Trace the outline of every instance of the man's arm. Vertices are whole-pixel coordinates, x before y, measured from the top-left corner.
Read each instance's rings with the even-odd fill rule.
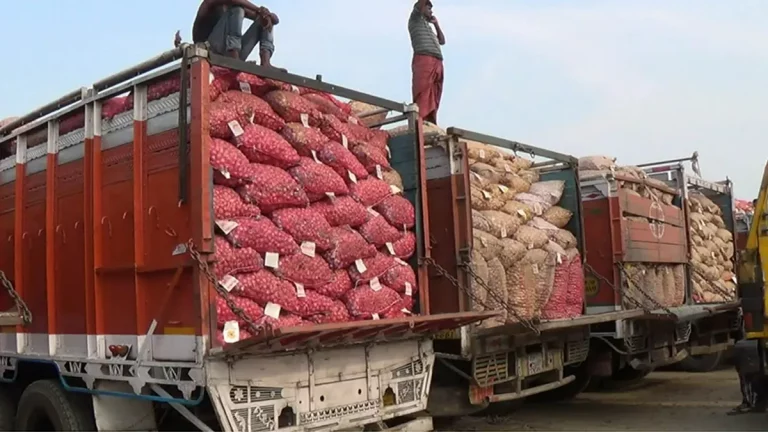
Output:
[[[442,46],[446,43],[444,34],[439,23],[439,22],[436,17],[433,16],[432,21],[432,22],[435,27],[439,44]]]

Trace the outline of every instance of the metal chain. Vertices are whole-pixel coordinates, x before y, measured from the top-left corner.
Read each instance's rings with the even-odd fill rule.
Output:
[[[200,270],[215,288],[217,292],[224,300],[233,313],[245,323],[252,335],[256,335],[260,333],[264,330],[263,326],[256,323],[239,307],[233,301],[229,293],[219,282],[208,265],[207,261],[203,259],[201,254],[191,239],[187,244],[187,248],[190,255],[197,264]]]
[[[23,322],[26,325],[31,323],[33,318],[31,311],[21,297],[20,297],[10,281],[6,277],[4,272],[0,271],[0,281],[8,293],[12,298],[14,302],[16,307],[20,314]]]
[[[655,309],[660,309],[670,315],[675,315],[671,310],[666,307],[662,305],[655,299],[651,295],[644,291],[640,284],[630,278],[630,277],[624,266],[621,266],[620,269],[625,276],[629,282],[631,282],[644,297],[653,305]]]
[[[642,303],[635,299],[627,293],[623,293],[615,287],[613,283],[593,269],[589,264],[585,263],[585,270],[609,286],[613,290],[617,293],[621,295],[622,299],[626,298],[631,304],[638,308],[650,313],[651,311],[645,307]]]
[[[539,329],[532,323],[528,320],[522,319],[512,308],[499,298],[495,292],[486,285],[484,281],[472,270],[471,265],[461,262],[460,266],[476,280],[481,287],[487,291],[490,295],[494,296],[493,300],[502,305],[510,313],[516,318],[527,328],[537,334],[540,334]],[[438,264],[430,257],[426,257],[421,260],[426,264],[433,267],[438,274],[448,279],[451,284],[460,289],[469,296],[471,300],[487,310],[493,310],[477,297],[471,290],[462,284],[452,275],[448,271]]]

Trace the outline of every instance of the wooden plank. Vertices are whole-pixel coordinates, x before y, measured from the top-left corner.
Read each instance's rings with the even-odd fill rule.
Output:
[[[676,245],[686,246],[686,231],[682,228],[662,223],[653,223],[631,220],[624,220],[624,232],[625,244],[631,243],[635,241],[652,243]]]
[[[682,209],[671,205],[667,205],[650,199],[629,194],[625,189],[620,189],[618,194],[623,212],[631,215],[648,218],[676,226],[685,227],[685,218]]]
[[[623,260],[625,262],[665,263],[687,263],[687,251],[685,247],[680,245],[661,245],[653,243],[634,242],[625,252]]]

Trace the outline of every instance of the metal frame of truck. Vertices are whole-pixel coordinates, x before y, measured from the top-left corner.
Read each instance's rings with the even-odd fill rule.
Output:
[[[437,360],[428,410],[434,416],[451,416],[480,410],[494,403],[512,401],[547,392],[553,397],[567,398],[578,394],[586,385],[571,372],[578,369],[587,358],[590,348],[590,326],[596,323],[610,322],[637,315],[638,311],[612,311],[595,315],[584,315],[576,318],[539,322],[531,329],[517,323],[484,329],[466,326],[459,331],[443,333],[435,342]],[[467,291],[472,277],[468,269],[472,247],[472,223],[469,199],[470,184],[466,140],[480,142],[524,156],[536,156],[548,160],[534,165],[542,171],[541,180],[566,179],[566,188],[561,201],[569,200],[567,207],[574,213],[568,228],[575,233],[583,257],[583,228],[576,158],[525,144],[452,127],[447,130],[447,135],[429,138],[426,157],[432,230],[445,233],[433,241],[431,287],[444,294],[432,301],[432,310],[445,312],[471,310],[472,300]]]
[[[63,410],[101,430],[156,429],[155,405],[167,407],[201,430],[325,430],[355,427],[413,415],[425,409],[434,360],[431,336],[436,332],[469,324],[491,314],[469,313],[430,315],[426,268],[417,262],[423,315],[401,319],[328,324],[263,331],[259,335],[223,348],[214,344],[216,282],[207,270],[213,254],[212,177],[209,161],[208,115],[210,67],[216,65],[373,104],[401,113],[385,123],[407,120],[415,133],[391,140],[392,145],[419,154],[423,138],[416,108],[315,80],[212,54],[202,46],[184,45],[47,104],[0,130],[0,145],[16,142],[16,155],[0,161],[0,229],[8,240],[0,256],[0,268],[11,274],[19,299],[19,311],[1,316],[5,332],[0,334],[0,417],[6,421],[16,414],[7,403],[9,392],[43,388],[58,398],[59,415]],[[406,191],[424,218],[418,222],[418,257],[430,256],[422,241],[429,236],[422,163],[412,162],[411,190]],[[133,110],[104,121],[100,115],[103,101],[129,91],[133,94]],[[148,84],[180,73],[180,88],[191,88],[151,102],[147,98]],[[84,110],[84,127],[60,136],[59,120]],[[398,427],[410,430],[431,430],[431,417],[418,417]],[[27,138],[40,130],[46,131],[47,142],[27,149]],[[186,255],[195,246],[202,257],[197,263]],[[181,63],[157,70],[179,59]]]

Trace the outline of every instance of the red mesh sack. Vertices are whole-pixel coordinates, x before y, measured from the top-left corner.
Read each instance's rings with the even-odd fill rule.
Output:
[[[290,173],[304,189],[310,201],[317,201],[326,198],[327,194],[340,195],[346,195],[350,192],[343,179],[330,167],[321,163],[308,158],[301,158],[299,165],[289,170]]]
[[[260,98],[252,94],[236,90],[232,90],[222,94],[218,100],[219,102],[223,102],[234,108],[239,114],[248,119],[248,123],[253,123],[275,131],[281,130],[285,125],[285,121],[276,114],[272,109],[269,104]]]
[[[298,87],[299,93],[306,98],[307,95],[310,95],[322,97],[334,104],[337,107],[347,116],[351,115],[351,108],[349,104],[341,101],[331,94],[327,93],[317,90],[304,87]]]
[[[568,317],[576,317],[581,315],[583,311],[583,307],[585,290],[583,266],[580,255],[576,254],[570,261],[569,270],[567,297]]]
[[[274,270],[275,274],[285,279],[295,283],[301,284],[308,288],[320,287],[326,285],[334,278],[331,270],[327,263],[319,256],[310,257],[302,253],[298,253],[290,256],[281,257],[279,261],[279,266]]]
[[[259,164],[250,164],[245,172],[248,183],[238,189],[238,192],[245,201],[258,205],[262,212],[269,214],[278,209],[289,207],[304,207],[308,205],[309,201],[301,186],[285,171],[276,167]]]
[[[318,111],[324,114],[332,115],[341,120],[346,121],[348,114],[345,114],[339,106],[338,106],[324,94],[316,93],[306,93],[301,95],[308,101],[311,102]]]
[[[226,234],[227,239],[234,245],[241,247],[249,247],[260,253],[265,253],[270,252],[282,255],[290,255],[298,253],[300,251],[299,247],[290,235],[282,231],[269,220],[265,216],[260,218],[236,218],[231,221],[238,224]]]
[[[235,314],[227,304],[225,299],[217,294],[216,299],[217,325],[220,329],[224,327],[225,323],[232,321],[238,322],[240,328],[241,340],[243,339],[242,334],[243,330],[248,330],[246,322]],[[264,309],[254,301],[247,298],[235,295],[230,295],[230,298],[236,307],[240,308],[250,320],[257,324],[264,319]]]
[[[348,267],[358,260],[374,257],[377,253],[376,248],[368,243],[359,233],[347,227],[335,227],[328,233],[331,241],[331,248],[323,255],[332,269],[342,269]]]
[[[358,183],[350,185],[350,193],[352,197],[366,207],[372,207],[378,204],[388,197],[392,195],[392,191],[390,185],[383,181],[377,178],[370,177],[366,179],[358,181]]]
[[[216,261],[215,268],[215,273],[218,281],[228,275],[258,271],[263,267],[263,262],[262,258],[256,250],[248,247],[239,248],[235,247],[228,242],[226,238],[216,235],[214,244]]]
[[[249,170],[249,162],[245,155],[233,145],[226,141],[216,138],[211,139],[210,154],[210,161],[213,172],[213,180],[215,184],[233,187],[243,184],[248,176]]]
[[[259,96],[261,96],[275,89],[275,87],[262,78],[258,76],[243,72],[238,72],[234,78],[234,86],[244,92]]]
[[[564,260],[555,267],[553,287],[552,292],[548,301],[541,310],[541,318],[548,320],[567,318],[569,316],[568,301],[568,294],[570,271],[570,261]]]
[[[363,284],[347,292],[344,300],[351,315],[358,319],[363,319],[376,318],[392,307],[400,302],[401,298],[395,291],[385,286],[379,285],[375,291],[369,284]]]
[[[179,92],[181,88],[181,80],[179,75],[174,76],[157,81],[155,81],[147,86],[147,100],[148,102],[160,99]],[[131,93],[126,101],[126,105],[127,109],[133,109],[134,105],[133,91]]]
[[[334,116],[327,114],[323,116],[319,126],[323,134],[331,140],[350,146],[360,142],[354,138],[355,135],[348,125]]]
[[[390,245],[386,245],[386,253],[403,260],[406,260],[413,256],[416,251],[416,237],[414,233],[410,231],[404,233],[401,239],[394,242]]]
[[[360,261],[357,262],[348,269],[350,276],[354,283],[366,283],[375,278],[379,278],[394,266],[398,265],[394,258],[380,253],[378,253],[371,258],[361,259],[362,265],[360,265]]]
[[[262,126],[254,124],[249,124],[245,126],[242,134],[237,134],[235,141],[239,148],[248,159],[251,162],[271,165],[286,169],[299,164],[300,157],[294,148],[276,132]]]
[[[235,72],[232,71],[226,68],[216,67],[212,67],[210,72],[209,85],[209,93],[210,101],[215,101],[223,93],[232,89],[235,81]]]
[[[103,119],[110,119],[114,117],[118,114],[122,113],[126,111],[126,104],[127,96],[121,97],[114,97],[105,101],[102,105],[102,115],[101,113]]]
[[[266,94],[264,97],[265,101],[287,122],[308,123],[309,126],[315,127],[319,125],[322,114],[315,108],[313,104],[297,93],[283,90],[276,90]],[[304,121],[302,121],[302,113],[304,116]]]
[[[393,267],[388,270],[379,278],[381,283],[391,288],[400,294],[409,293],[412,295],[418,292],[418,286],[416,282],[416,276],[414,270],[408,265],[404,265],[400,264]]]
[[[358,227],[367,221],[370,215],[364,206],[349,196],[343,196],[312,203],[311,208],[322,214],[332,227],[343,226]]]
[[[368,173],[365,168],[349,150],[337,142],[333,141],[327,141],[322,148],[317,154],[319,160],[332,168],[341,176],[346,180],[353,183],[357,181],[367,179]]]
[[[312,151],[319,154],[328,140],[317,128],[305,127],[299,123],[288,123],[282,130],[281,134],[286,141],[296,149],[299,155],[307,157],[313,157]]]
[[[371,130],[365,126],[359,123],[359,120],[355,117],[349,117],[342,119],[347,122],[347,127],[352,134],[353,139],[359,142],[367,142],[371,134]]]
[[[386,153],[380,149],[371,145],[361,144],[362,145],[357,145],[352,148],[352,152],[369,173],[374,174],[379,170],[383,169],[387,170],[391,169]]]
[[[310,289],[299,288],[293,283],[280,278],[265,270],[238,276],[238,284],[235,289],[243,296],[265,306],[269,303],[280,306],[281,310],[295,314],[302,317],[308,317],[325,313],[333,308],[334,300],[320,294]]]
[[[261,213],[259,209],[256,205],[244,202],[236,190],[229,187],[218,185],[214,185],[213,189],[214,213],[215,220],[225,219],[229,219],[237,217],[258,217]]]
[[[333,299],[340,299],[348,291],[353,288],[352,282],[346,270],[337,270],[333,272],[333,277],[330,282],[320,287],[314,288],[318,293]]]
[[[396,242],[404,236],[404,232],[392,226],[381,216],[373,217],[359,228],[360,233],[368,242],[378,246],[383,246],[387,244]]]
[[[412,311],[415,303],[413,296],[407,295],[401,295],[400,301],[389,308],[382,314],[382,318],[388,319],[399,318],[404,318],[412,315]]]
[[[368,144],[380,149],[387,151],[390,136],[387,131],[378,129],[369,130],[368,140]]]
[[[332,323],[347,322],[351,320],[351,318],[345,304],[343,302],[336,300],[330,306],[327,310],[320,314],[318,314],[307,317],[308,320],[316,324],[323,324]]]
[[[299,243],[308,242],[314,243],[317,250],[322,251],[328,250],[331,246],[330,235],[331,226],[323,216],[315,210],[308,208],[287,208],[274,211],[272,215],[272,220],[276,226],[291,235],[295,241]]]
[[[233,130],[238,130],[244,125],[250,123],[250,112],[239,111],[237,106],[232,105],[220,98],[209,105],[209,133],[211,137],[227,140],[234,139]],[[236,126],[233,122],[237,122]]]
[[[393,226],[399,228],[412,228],[415,223],[415,208],[407,199],[399,195],[394,195],[384,199],[381,203],[376,206],[375,210],[379,213]]]

